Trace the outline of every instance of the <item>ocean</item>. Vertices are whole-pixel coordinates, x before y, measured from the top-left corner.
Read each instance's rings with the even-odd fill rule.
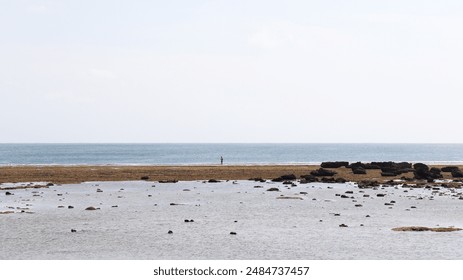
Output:
[[[220,164],[220,157],[224,157],[224,164],[315,164],[325,161],[334,161],[339,160],[352,162],[361,161],[402,161],[449,164],[463,163],[463,144],[0,144],[0,165],[183,165]]]

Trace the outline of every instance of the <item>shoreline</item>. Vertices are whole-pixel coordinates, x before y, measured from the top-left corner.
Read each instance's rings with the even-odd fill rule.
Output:
[[[273,179],[288,174],[294,174],[298,179],[320,168],[320,165],[289,164],[287,165],[135,165],[54,165],[0,166],[0,183],[37,182],[49,182],[57,184],[67,184],[94,181],[135,181],[144,180],[155,181],[168,180],[189,181],[214,179],[219,180],[247,180],[251,178]],[[381,170],[376,169],[366,170],[366,174],[354,174],[350,168],[341,167],[339,168],[325,168],[337,172],[335,176],[322,176],[317,178],[325,178],[342,179],[353,182],[372,180],[382,183],[403,178],[408,178],[410,182],[421,182],[421,180],[413,180],[413,172],[404,173],[396,176],[381,176]],[[447,172],[442,172],[443,180],[453,180],[452,175]],[[429,165],[429,167],[441,168],[446,165]],[[458,167],[463,171],[463,165],[452,165]]]

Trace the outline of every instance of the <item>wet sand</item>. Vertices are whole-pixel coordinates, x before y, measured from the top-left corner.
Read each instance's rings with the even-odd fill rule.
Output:
[[[306,175],[312,171],[321,167],[317,165],[252,165],[248,166],[242,165],[210,165],[208,166],[4,166],[0,167],[0,183],[15,182],[49,182],[61,184],[77,183],[91,181],[126,181],[139,180],[143,177],[148,177],[148,180],[154,181],[165,180],[175,180],[184,181],[218,179],[223,180],[245,180],[252,178],[260,177],[266,179],[272,179],[287,174],[293,174],[297,176]],[[343,178],[349,181],[358,182],[364,180],[376,180],[380,182],[384,182],[402,177],[414,177],[412,172],[393,177],[382,177],[379,170],[367,170],[367,174],[363,175],[359,175],[353,174],[351,169],[340,167],[342,168],[330,169],[339,173],[333,178]],[[443,172],[444,179],[451,179],[450,173]],[[458,167],[463,170],[463,166]]]

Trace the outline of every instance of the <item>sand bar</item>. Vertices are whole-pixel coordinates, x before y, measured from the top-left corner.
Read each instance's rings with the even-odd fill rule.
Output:
[[[78,183],[88,181],[130,181],[139,180],[143,177],[148,177],[150,181],[169,180],[175,180],[184,181],[218,179],[223,180],[246,180],[250,178],[260,177],[266,179],[272,179],[287,174],[293,174],[298,177],[309,174],[312,171],[321,167],[317,165],[226,165],[222,166],[218,165],[170,166],[34,166],[4,166],[0,167],[0,183],[15,182],[50,182],[62,184],[67,183]],[[385,177],[381,176],[381,170],[368,170],[367,174],[361,175],[353,174],[351,169],[343,167],[332,169],[338,173],[333,178],[343,178],[349,181],[357,182],[363,180],[376,180],[383,182],[404,177],[414,177],[412,172],[393,177]],[[451,173],[443,172],[444,179],[451,179]],[[462,170],[463,166],[459,166]]]

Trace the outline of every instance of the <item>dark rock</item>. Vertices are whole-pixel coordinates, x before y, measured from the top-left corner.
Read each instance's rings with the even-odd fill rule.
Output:
[[[336,178],[335,181],[337,183],[345,183],[348,181],[346,179],[339,177],[341,178]]]
[[[355,204],[355,207],[362,207],[364,205],[360,204]]]
[[[414,175],[416,180],[427,180],[428,182],[432,182],[436,179],[438,179],[442,178],[442,176],[439,169],[438,168],[434,168],[430,170],[428,166],[422,163],[417,163],[413,165],[413,166],[415,170]]]
[[[413,163],[413,167],[415,170],[422,169],[428,171],[429,171],[429,167],[425,164],[421,163],[415,163],[414,165]]]
[[[380,197],[385,197],[386,195],[387,194],[382,194],[380,193],[375,196]]]
[[[430,170],[431,174],[432,173],[440,174],[441,173],[441,169],[436,167],[432,167]]]
[[[210,179],[209,178],[208,183],[217,183],[221,182],[221,181],[214,179]]]
[[[316,176],[333,176],[337,174],[337,172],[329,170],[322,168],[315,170],[310,172],[311,175]]]
[[[455,178],[462,178],[463,176],[463,172],[459,170],[453,170],[451,173],[452,177]]]
[[[4,195],[12,195],[14,194],[8,191],[4,193],[6,194]]]
[[[352,191],[348,190],[350,191],[345,191],[346,194],[353,194],[353,191]]]
[[[69,204],[68,209],[73,209],[75,207],[70,205]]]
[[[445,167],[444,167],[440,170],[443,172],[449,172],[458,171],[460,170],[459,167],[455,166],[447,166]]]
[[[362,167],[358,167],[356,168],[352,168],[352,170],[353,174],[362,175],[367,174],[366,169]]]
[[[254,188],[263,188],[263,186],[254,186]]]
[[[305,179],[304,180],[303,182],[301,179],[301,183],[305,183],[318,182],[318,178],[314,177],[316,176],[310,175],[301,175],[301,178]]]
[[[98,209],[92,206],[89,207],[88,207],[84,210],[94,211],[92,210],[96,210]]]
[[[339,197],[344,198],[350,198],[350,197],[346,195],[342,195]]]
[[[97,189],[96,192],[103,192],[101,189]]]
[[[278,188],[274,187],[267,189],[267,191],[280,191]]]
[[[364,194],[363,197],[370,197],[370,195],[368,194]]]
[[[272,179],[272,181],[277,182],[289,181],[296,180],[296,176],[293,174],[286,174],[288,175],[283,175],[277,178]]]
[[[160,180],[159,183],[176,183],[179,181],[175,179],[172,180]]]
[[[294,184],[290,181],[285,181],[281,184],[287,185],[291,185]]]
[[[349,227],[345,224],[340,224],[339,227]]]
[[[54,184],[52,183],[47,183],[46,185],[47,187],[54,186]]]
[[[230,235],[237,235],[237,233],[235,232],[230,232]]]
[[[324,183],[336,183],[336,179],[335,179],[331,177],[322,177],[320,181]]]
[[[250,178],[249,181],[264,182],[265,182],[267,181],[261,178]]]
[[[381,172],[381,176],[386,177],[391,177],[399,175],[397,173],[385,172]]]
[[[71,229],[72,234],[73,233],[77,232],[77,230],[73,229]]]
[[[147,176],[143,176],[142,175],[141,180],[149,180],[149,177]]]
[[[322,168],[334,168],[347,167],[349,166],[349,162],[341,161],[337,161],[335,162],[322,162],[321,165]]]
[[[371,162],[371,165],[375,166],[379,166],[381,170],[382,169],[384,168],[401,169],[412,168],[412,164],[407,162],[400,162],[396,163],[396,162],[389,161],[387,162]]]
[[[170,230],[169,229],[168,234],[173,234],[173,232],[174,231]]]

